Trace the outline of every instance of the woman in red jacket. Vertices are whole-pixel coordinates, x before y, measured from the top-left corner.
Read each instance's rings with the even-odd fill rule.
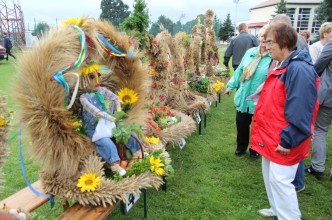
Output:
[[[297,33],[291,26],[281,23],[272,24],[266,31],[265,36],[266,47],[274,61],[271,67],[264,85],[254,113],[251,141],[251,148],[262,155],[262,170],[264,182],[269,201],[271,208],[259,210],[259,213],[264,216],[277,216],[279,220],[284,219],[290,219],[295,220],[301,218],[296,192],[292,182],[294,180],[299,162],[309,156],[310,145],[310,141],[318,108],[317,96],[317,92],[319,84],[319,78],[313,67],[309,53],[306,50],[296,49],[297,37]]]

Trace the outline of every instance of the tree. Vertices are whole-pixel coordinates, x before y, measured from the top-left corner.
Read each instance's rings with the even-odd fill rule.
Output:
[[[154,24],[153,22],[149,31],[149,34],[153,35],[154,37],[160,32],[161,32],[160,26],[156,21]]]
[[[50,26],[45,22],[38,22],[35,28],[34,29],[34,33],[38,38],[39,40],[43,35],[43,34],[48,32],[50,28]]]
[[[235,31],[235,30],[232,24],[232,22],[230,18],[230,13],[228,13],[226,18],[225,20],[221,25],[218,36],[219,36],[220,40],[224,41],[228,41],[233,35],[234,37]]]
[[[172,34],[173,30],[173,21],[169,18],[165,17],[167,16],[162,15],[160,16],[159,17],[157,22],[162,25],[163,25],[166,30],[170,33]]]
[[[204,21],[205,17],[205,15],[201,14],[199,14],[195,19],[187,22],[183,25],[183,32],[184,30],[187,34],[191,34],[192,30],[192,29],[196,24],[197,26],[198,21],[198,17],[200,17],[200,20],[201,22]]]
[[[219,19],[218,19],[216,15],[214,17],[215,24],[214,22],[213,30],[214,30],[216,34],[218,34],[220,29],[221,23]]]
[[[131,32],[134,31],[136,32],[135,37],[139,38],[140,40],[140,49],[143,49],[145,45],[145,35],[147,31],[147,29],[149,25],[149,14],[147,6],[147,3],[143,0],[136,0],[136,2],[133,7],[134,7],[134,11],[130,14],[130,16],[123,21],[120,25],[120,28],[125,31],[130,35]]]
[[[100,19],[111,21],[113,25],[119,27],[120,23],[121,23],[130,15],[129,6],[125,4],[124,4],[122,0],[102,0],[101,3],[100,7],[102,11],[100,15]]]
[[[276,9],[275,13],[278,14],[286,14],[287,12],[287,6],[286,8],[287,2],[285,0],[281,0],[276,6]],[[273,18],[275,16],[274,14]]]
[[[332,22],[332,0],[324,0],[319,6],[317,9],[317,20],[321,22],[321,23],[328,22]]]

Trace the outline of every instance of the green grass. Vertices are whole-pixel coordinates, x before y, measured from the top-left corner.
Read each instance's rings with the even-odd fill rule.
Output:
[[[201,137],[197,132],[187,139],[187,144],[182,151],[177,147],[170,147],[168,150],[171,156],[176,175],[168,180],[167,191],[147,189],[148,218],[153,219],[242,219],[264,219],[257,214],[257,210],[269,207],[261,173],[261,159],[255,160],[250,159],[247,153],[244,157],[236,157],[234,154],[236,143],[235,110],[233,106],[233,97],[222,97],[222,101],[216,107],[214,102],[207,114],[207,127],[202,129]],[[299,200],[303,218],[307,220],[312,219],[323,220],[331,219],[332,213],[331,199],[332,189],[332,181],[328,180],[327,173],[325,179],[318,181],[312,176],[306,175],[306,190],[299,194]],[[19,148],[16,140],[10,143],[10,154],[6,160],[4,169],[6,180],[3,191],[0,196],[0,201],[26,186],[22,176],[19,161]],[[0,61],[0,83],[1,93],[9,96],[10,109],[15,110],[15,101],[11,96],[10,87],[7,82],[16,74],[12,63]],[[123,215],[118,206],[110,215],[109,219],[143,219],[143,199],[140,199],[127,215]],[[38,168],[25,152],[25,163],[29,180],[33,182],[38,179]],[[55,219],[63,212],[59,199],[56,199],[56,207],[47,215],[46,219]],[[37,213],[41,214],[49,209],[49,203],[38,209]],[[326,173],[332,165],[331,158],[327,155]],[[329,152],[332,150],[332,138],[330,133],[328,139]],[[11,136],[16,133],[16,120],[14,120],[14,126],[11,132]],[[24,143],[25,151],[30,143]],[[306,164],[311,163],[308,158]]]

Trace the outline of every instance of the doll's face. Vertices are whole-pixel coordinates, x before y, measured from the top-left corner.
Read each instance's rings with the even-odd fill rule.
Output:
[[[86,88],[89,91],[97,91],[100,85],[100,75],[101,77],[100,73],[96,72],[92,73],[91,73],[86,77],[88,78],[88,82]]]

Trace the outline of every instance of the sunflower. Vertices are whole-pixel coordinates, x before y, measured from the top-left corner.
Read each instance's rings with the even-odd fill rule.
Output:
[[[81,71],[81,75],[82,73],[85,77],[86,76],[91,73],[96,72],[98,72],[101,68],[101,66],[95,63],[93,63],[89,65],[82,68]]]
[[[101,178],[99,175],[97,178],[95,173],[86,173],[81,176],[80,177],[76,186],[80,188],[81,188],[81,192],[82,192],[89,191],[87,192],[93,191],[91,192],[95,191],[97,186],[98,186],[101,179]]]
[[[161,167],[164,167],[164,163],[161,162],[163,161],[159,158],[155,159],[153,155],[151,155],[150,160],[150,170],[160,176],[161,175],[165,173],[165,170]]]
[[[68,18],[70,19],[63,20],[61,23],[64,25],[68,25],[73,24],[77,26],[82,27],[87,25],[86,19],[82,18]]]
[[[159,143],[160,139],[158,137],[150,136],[152,137],[147,137],[145,138],[148,143],[150,144],[154,144],[155,145]]]
[[[120,99],[122,104],[131,104],[135,103],[138,99],[138,95],[137,94],[134,90],[126,88],[122,88],[124,89],[120,89],[120,92],[119,90],[118,95]]]
[[[225,85],[224,84],[224,83],[218,80],[217,79],[217,84],[219,84],[221,88],[222,89],[223,89]]]
[[[2,116],[0,116],[0,127],[5,126],[6,125],[6,121],[4,117]]]
[[[221,85],[217,83],[214,83],[212,86],[213,89],[217,92],[219,92],[221,89]]]

